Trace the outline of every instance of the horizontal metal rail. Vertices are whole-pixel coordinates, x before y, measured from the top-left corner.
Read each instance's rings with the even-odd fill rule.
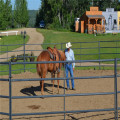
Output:
[[[32,62],[11,62],[12,66],[14,64],[42,64],[55,63],[80,63],[85,62],[83,63],[88,62],[105,62],[110,61],[108,62],[113,61],[115,60],[113,59],[104,59],[100,60],[80,60],[66,61],[46,61]],[[1,65],[3,63],[1,62],[0,62]],[[119,60],[119,58],[116,59]]]
[[[78,96],[88,96],[101,95],[111,95],[115,93],[113,92],[103,92],[99,93],[88,93],[74,94],[63,94],[59,95],[61,94],[57,95],[47,95],[33,96],[12,96],[12,99],[18,99],[31,98],[45,98],[58,97],[65,97]],[[120,93],[120,91],[116,92],[119,93]]]
[[[13,82],[26,81],[39,81],[46,80],[44,81],[55,80],[66,80],[66,78],[33,78],[31,79],[14,79],[10,80]],[[114,75],[110,75],[108,76],[95,76],[81,77],[68,77],[68,79],[93,79],[100,78],[98,79],[103,78],[114,78]]]
[[[115,93],[113,92],[101,92],[99,93],[87,93],[73,94],[65,94],[51,95],[44,95],[30,96],[13,96],[10,98],[15,99],[20,99],[33,98],[45,98],[58,97],[65,97],[78,96],[88,96],[101,95],[111,95]],[[0,94],[0,98],[9,98],[9,96],[1,95]],[[119,93],[120,93],[120,91],[116,92]]]
[[[81,110],[67,111],[60,111],[46,112],[32,113],[20,113],[12,114],[12,116],[19,116],[32,115],[45,115],[54,114],[58,114],[71,113],[77,113],[90,112],[94,112],[107,111],[114,111],[114,108],[110,108],[108,109],[95,109],[85,110]]]
[[[28,115],[26,116],[33,115],[43,115],[54,114],[58,114],[71,113],[81,113],[92,112],[96,112],[109,111],[114,111],[114,108],[111,108],[107,109],[95,109],[85,110],[81,110],[67,111],[61,111],[47,112],[43,112],[39,113],[41,112],[37,113],[17,113],[11,115],[13,116],[23,116]],[[9,113],[6,113],[0,112],[0,114],[7,115],[9,115]],[[120,108],[117,109],[120,110]]]
[[[9,96],[4,95],[0,95],[0,98],[9,98]]]
[[[9,81],[9,79],[0,78],[0,81]]]
[[[9,113],[1,112],[0,113],[0,114],[9,116]]]

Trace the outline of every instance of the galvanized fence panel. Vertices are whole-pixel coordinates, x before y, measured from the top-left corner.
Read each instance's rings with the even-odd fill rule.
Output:
[[[113,58],[120,58],[120,40],[116,40],[114,41],[101,41],[85,42],[72,42],[73,47],[72,48],[75,52],[75,59],[78,60],[88,60],[86,59],[90,60],[91,59],[92,61],[93,56],[96,56],[96,60],[99,60],[99,64],[97,65],[92,65],[90,66],[95,68],[99,67],[99,69],[107,67],[114,67],[113,65],[109,65],[109,64],[104,65],[100,62],[100,58],[101,60],[103,56],[108,56],[108,59],[110,59],[109,57],[110,55],[114,55],[115,57]],[[12,52],[13,54],[17,52],[23,52],[23,56],[20,57],[23,57],[23,61],[25,62],[27,60],[31,57],[32,58],[36,58],[37,56],[33,55],[35,56],[30,56],[31,51],[32,52],[36,52],[40,51],[41,52],[42,50],[28,50],[27,51],[26,46],[30,46],[30,48],[32,48],[31,46],[41,46],[39,45],[43,46],[43,51],[45,48],[46,50],[47,46],[53,47],[55,44],[59,50],[65,50],[65,43],[46,43],[44,44],[21,44],[5,45],[0,45],[0,47],[6,47],[6,51],[1,51],[0,50],[0,55],[1,56],[3,52],[4,53],[6,52],[6,57],[1,57],[0,58],[0,61],[9,61],[11,60],[13,56],[9,56],[9,52],[10,53]],[[9,51],[9,47],[15,46],[18,45],[22,45],[23,47],[23,49],[19,50],[15,50]],[[11,71],[18,71],[23,70],[25,73],[25,70],[37,69],[35,67],[30,68],[26,67],[25,63],[22,68],[13,70]],[[107,43],[112,43],[112,46],[108,46]],[[92,46],[86,47],[87,44],[92,44]],[[4,70],[5,73],[9,72],[8,69],[6,68],[7,70]],[[114,52],[109,52],[110,49],[113,49]],[[1,72],[0,70],[0,74],[2,74],[3,73],[3,69]],[[81,67],[81,63],[80,65],[77,65],[77,67]],[[29,53],[28,57],[27,55],[26,57],[26,53]],[[89,53],[86,51],[91,51],[91,53]],[[76,47],[76,45],[79,45],[79,47]],[[16,55],[15,58],[17,57]],[[84,67],[86,67],[85,65]]]
[[[66,113],[70,113],[83,112],[91,112],[108,111],[114,111],[115,115],[115,120],[118,120],[118,110],[120,110],[120,107],[118,107],[118,93],[120,93],[120,91],[117,90],[117,78],[120,77],[120,75],[117,74],[117,62],[120,61],[120,59],[109,59],[107,60],[100,60],[102,62],[105,61],[114,61],[114,75],[104,76],[99,76],[83,77],[74,77],[74,79],[86,79],[103,78],[114,78],[114,92],[110,92],[94,93],[88,93],[72,94],[65,94],[65,81],[66,79],[65,75],[65,71],[64,73],[64,77],[62,78],[52,78],[52,80],[64,80],[64,94],[56,95],[48,95],[32,96],[12,96],[12,82],[27,81],[33,81],[33,79],[12,79],[11,76],[11,71],[12,65],[17,64],[30,64],[47,63],[67,63],[70,61],[54,61],[50,62],[46,61],[42,62],[11,62],[0,62],[0,64],[7,64],[9,65],[9,96],[0,95],[0,98],[8,98],[9,100],[9,113],[0,112],[0,114],[4,115],[8,115],[10,120],[12,120],[12,116],[35,115],[40,115],[57,114],[64,114],[64,120],[65,120],[65,117]],[[64,97],[64,109],[63,111],[47,112],[30,113],[12,113],[12,99],[16,99],[31,98],[41,98],[43,97],[47,98],[52,97]],[[65,108],[66,104],[65,103],[65,98],[69,96],[84,96],[101,95],[111,95],[109,94],[114,94],[114,108],[106,109],[96,109],[86,110],[82,110],[66,111]],[[81,62],[98,62],[99,60],[79,60],[75,61],[71,61],[71,63],[76,62],[74,63]],[[47,80],[51,80],[51,78],[46,78],[42,79],[38,78],[40,79],[34,79],[34,81]],[[8,79],[0,79],[0,81],[7,81]],[[71,79],[71,77],[68,78]]]

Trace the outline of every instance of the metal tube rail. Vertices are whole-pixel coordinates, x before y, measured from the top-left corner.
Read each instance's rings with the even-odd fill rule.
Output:
[[[0,94],[0,98],[9,98],[9,96],[1,95]]]
[[[100,61],[101,62],[114,61],[114,59],[104,59],[102,60],[80,60],[66,61],[46,61],[32,62],[11,62],[12,65],[17,64],[42,64],[55,63],[76,63],[89,62],[99,62]],[[0,62],[1,65],[3,63],[1,62]],[[119,60],[118,57],[117,60]]]
[[[9,113],[1,112],[0,113],[0,114],[9,116]]]
[[[94,112],[107,111],[114,111],[114,108],[111,108],[107,109],[95,109],[85,110],[81,110],[67,111],[58,111],[54,112],[56,111],[52,112],[48,112],[34,113],[20,113],[12,114],[12,116],[19,116],[32,115],[43,115],[54,114],[58,114],[71,113],[76,113],[89,112]]]
[[[0,81],[9,81],[9,79],[0,78]]]
[[[13,82],[26,81],[39,81],[46,80],[44,81],[55,80],[66,80],[66,78],[33,78],[31,79],[14,79],[10,80]],[[114,78],[114,75],[110,75],[108,76],[95,76],[81,77],[68,77],[68,79],[93,79],[100,78],[98,79],[103,78]]]
[[[98,93],[87,93],[73,94],[64,94],[50,95],[45,95],[31,96],[12,96],[12,99],[18,99],[31,98],[45,98],[58,97],[65,97],[78,96],[88,96],[101,95],[111,95],[115,93],[113,92],[102,92]],[[119,93],[120,93],[120,91],[116,92]]]
[[[20,113],[12,114],[12,116],[19,116],[32,115],[41,115],[54,114],[58,114],[71,113],[81,113],[90,112],[94,112],[107,111],[114,111],[114,108],[111,108],[107,109],[95,109],[87,110],[83,110],[69,111],[60,111],[52,112],[48,112],[34,113]],[[9,113],[0,112],[0,114],[4,115],[8,115],[9,117]],[[120,110],[120,108],[117,109]]]

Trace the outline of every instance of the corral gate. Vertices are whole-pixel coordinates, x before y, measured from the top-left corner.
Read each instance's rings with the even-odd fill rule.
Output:
[[[119,73],[118,75],[117,72],[117,62],[120,61],[120,59],[108,59],[106,60],[81,60],[71,61],[71,63],[73,62],[77,63],[78,62],[99,62],[114,61],[114,75],[104,76],[99,76],[83,77],[74,77],[74,79],[86,79],[103,78],[114,78],[114,92],[110,92],[94,93],[88,93],[72,94],[65,94],[65,83],[66,77],[64,76],[65,77],[58,79],[60,78],[53,78],[37,79],[12,79],[11,73],[11,69],[12,65],[17,64],[30,64],[47,63],[59,63],[57,62],[53,61],[54,62],[0,62],[0,64],[5,64],[9,65],[9,79],[0,79],[0,81],[9,81],[9,96],[1,95],[0,94],[0,98],[5,98],[9,99],[9,113],[1,112],[0,113],[0,114],[4,115],[8,115],[9,116],[9,120],[12,120],[12,116],[16,116],[31,115],[39,115],[56,114],[64,114],[64,120],[65,120],[65,114],[68,113],[85,112],[91,112],[108,111],[114,111],[115,115],[115,120],[118,120],[118,110],[120,110],[120,107],[118,107],[118,93],[120,93],[120,91],[117,90],[117,78],[120,77]],[[11,83],[17,81],[32,81],[49,80],[59,80],[64,80],[64,94],[54,95],[48,95],[32,96],[12,96],[12,88]],[[41,98],[43,97],[47,98],[52,97],[64,97],[64,111],[49,112],[35,113],[12,113],[12,99],[16,99],[31,98]],[[65,97],[70,96],[84,96],[101,95],[108,95],[109,93],[109,95],[114,94],[114,108],[106,109],[98,109],[84,110],[68,111],[65,110]],[[60,61],[58,62],[60,63],[65,63],[69,61]],[[68,78],[71,79],[71,77]]]

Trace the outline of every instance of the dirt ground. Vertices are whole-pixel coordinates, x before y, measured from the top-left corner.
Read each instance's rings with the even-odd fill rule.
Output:
[[[53,98],[39,98],[19,99],[13,99],[12,102],[12,113],[31,113],[46,112],[59,111],[63,111],[64,109],[64,98],[62,97],[55,97]],[[95,96],[80,96],[66,97],[65,100],[65,111],[76,110],[99,109],[115,108],[114,107],[114,95],[97,95]],[[102,78],[97,79],[75,79],[75,85],[76,91],[70,90],[69,91],[65,90],[65,94],[86,93],[107,92],[114,92],[114,78]],[[22,82],[12,82],[12,96],[28,96],[41,95],[40,87],[39,85],[39,81],[26,81]],[[67,113],[65,117],[66,119],[67,120],[114,120],[114,112],[112,111],[104,112],[92,112],[84,113]],[[17,116],[13,117],[13,120],[64,120],[64,114],[52,114],[48,115],[44,115],[22,116]],[[74,77],[97,76],[114,75],[114,71],[110,70],[77,70],[75,71],[74,72]],[[24,78],[28,79],[35,78],[39,78],[39,76],[35,73],[26,72],[21,74],[12,75],[12,79],[24,79]],[[0,112],[9,112],[9,99],[1,98],[0,99]],[[7,82],[2,82],[4,81],[0,82],[0,94],[3,95],[9,95],[9,83]],[[51,81],[45,81],[45,85],[44,89],[45,91],[45,95],[52,95],[52,85]],[[64,82],[62,79],[60,82],[60,94],[64,94]],[[0,120],[8,120],[8,116],[0,115]],[[55,94],[57,94],[57,81],[55,81],[54,95]],[[118,78],[118,91],[120,91],[120,78]],[[118,94],[118,105],[120,108],[120,94]],[[61,77],[64,77],[64,73],[65,72],[61,71]],[[2,76],[2,78],[8,78],[8,76]],[[50,74],[48,73],[47,77],[49,78]],[[120,118],[120,110],[119,112],[119,120]],[[118,74],[120,74],[120,71],[118,71]],[[66,81],[65,83],[65,89],[66,87]],[[71,86],[71,81],[70,84]]]

